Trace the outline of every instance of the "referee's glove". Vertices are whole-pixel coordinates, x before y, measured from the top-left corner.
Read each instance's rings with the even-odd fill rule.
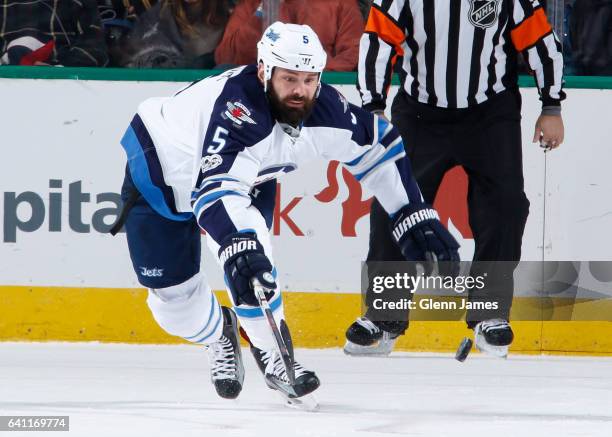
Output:
[[[409,261],[422,261],[427,274],[430,274],[435,263],[442,262],[439,266],[440,274],[453,276],[459,273],[459,264],[460,258],[458,252],[459,244],[439,220],[439,216],[436,210],[428,204],[421,203],[405,205],[392,218],[391,232],[403,255]]]

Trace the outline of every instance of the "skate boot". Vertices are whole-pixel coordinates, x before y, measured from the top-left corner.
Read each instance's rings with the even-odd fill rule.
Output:
[[[283,362],[279,354],[275,351],[263,351],[253,346],[251,351],[260,369],[264,375],[267,385],[272,389],[278,390],[284,393],[290,398],[298,398],[311,393],[319,387],[320,381],[314,372],[303,368],[297,361],[293,360],[293,366],[295,374],[295,382],[292,386],[289,382]]]
[[[294,375],[294,384],[290,383],[283,360],[277,350],[264,351],[252,345],[250,349],[260,370],[264,376],[266,385],[281,395],[284,400],[286,405],[290,407],[308,411],[315,411],[318,407],[318,403],[312,392],[316,390],[320,384],[319,379],[314,372],[303,368],[294,358],[294,352],[290,333],[284,319],[280,323],[279,330],[289,353],[293,365]]]
[[[386,356],[390,354],[400,334],[391,333],[380,328],[380,322],[374,322],[365,317],[360,317],[347,329],[346,334],[347,341],[344,347],[345,354],[356,356]]]
[[[508,353],[508,349],[513,340],[514,335],[508,321],[501,319],[490,319],[478,323],[474,328],[475,346],[482,352],[488,353],[494,356],[506,358]]]
[[[219,396],[228,399],[235,399],[241,392],[244,379],[244,369],[241,354],[241,350],[238,337],[238,326],[237,319],[234,312],[230,309],[225,307],[221,307],[223,315],[223,330],[222,335],[218,341],[207,346],[211,372],[211,379]]]

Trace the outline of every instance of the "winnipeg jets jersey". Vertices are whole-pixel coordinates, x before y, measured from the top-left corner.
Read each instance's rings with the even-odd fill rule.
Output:
[[[143,102],[122,140],[122,145],[126,150],[131,174],[137,188],[157,212],[170,219],[187,220],[195,216],[200,226],[218,242],[231,233],[255,228],[262,218],[251,206],[250,191],[255,185],[293,171],[314,158],[339,161],[375,195],[387,212],[391,214],[410,202],[421,202],[422,198],[411,171],[398,130],[382,119],[351,104],[333,87],[323,84],[311,113],[298,129],[279,124],[273,117],[262,85],[257,77],[257,67],[252,65],[234,69],[193,83],[171,97],[149,99]]]

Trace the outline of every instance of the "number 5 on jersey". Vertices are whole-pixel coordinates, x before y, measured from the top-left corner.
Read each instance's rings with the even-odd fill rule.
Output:
[[[220,126],[218,126],[213,136],[212,143],[205,151],[209,154],[215,154],[220,152],[226,144],[226,138],[228,134],[228,130]]]

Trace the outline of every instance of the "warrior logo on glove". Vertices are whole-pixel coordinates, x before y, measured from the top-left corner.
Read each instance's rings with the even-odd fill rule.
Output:
[[[424,208],[411,214],[395,225],[393,229],[393,235],[395,238],[396,242],[399,242],[404,233],[408,231],[417,224],[425,220],[434,219],[439,221],[439,216],[436,210],[429,208]]]
[[[406,260],[432,262],[447,261],[447,265],[441,266],[440,273],[455,275],[459,273],[459,262],[460,258],[458,252],[459,245],[455,239],[439,220],[439,216],[436,210],[424,203],[404,205],[394,216],[391,231],[394,238]],[[426,271],[431,274],[431,265],[426,265]]]
[[[252,281],[255,277],[268,291],[265,296],[270,300],[274,295],[276,288],[276,284],[272,274],[273,268],[271,263],[265,253],[263,247],[254,232],[239,232],[228,236],[221,245],[218,255],[224,267],[226,281],[236,305],[244,304],[254,306],[259,305],[252,286]]]

